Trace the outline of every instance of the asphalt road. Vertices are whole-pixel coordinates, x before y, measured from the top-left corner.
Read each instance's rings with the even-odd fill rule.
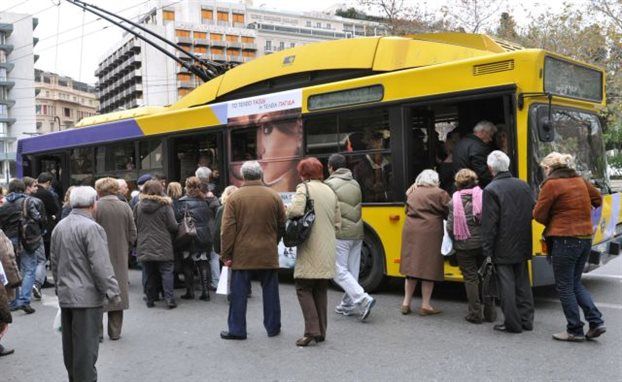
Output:
[[[583,279],[605,317],[608,330],[599,340],[582,343],[564,343],[553,341],[550,335],[566,328],[561,307],[552,288],[535,289],[536,303],[535,330],[518,335],[494,332],[491,324],[473,325],[462,319],[467,309],[462,285],[446,284],[434,291],[435,306],[443,310],[441,316],[400,315],[401,289],[399,280],[393,282],[383,291],[375,294],[377,304],[368,322],[362,323],[355,318],[330,313],[327,340],[323,344],[299,349],[293,344],[303,331],[302,317],[291,280],[283,280],[280,286],[283,329],[281,336],[268,339],[262,326],[260,287],[255,281],[247,315],[249,336],[246,341],[224,341],[219,338],[219,331],[226,329],[227,303],[221,295],[208,302],[179,300],[179,308],[169,311],[162,305],[148,310],[142,302],[139,271],[131,271],[131,310],[127,310],[122,339],[113,343],[107,339],[100,347],[98,366],[100,381],[312,381],[329,380],[352,381],[406,380],[549,381],[619,381],[622,375],[622,255]],[[14,314],[14,323],[2,344],[17,349],[14,355],[0,358],[0,382],[65,381],[66,377],[62,359],[61,337],[51,329],[57,305],[51,289],[45,289],[43,301],[32,303],[38,312],[28,316],[21,312]],[[334,307],[340,297],[339,291],[330,290],[329,307]]]

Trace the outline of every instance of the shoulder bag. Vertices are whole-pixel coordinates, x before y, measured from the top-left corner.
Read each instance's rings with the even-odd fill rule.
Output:
[[[193,240],[197,238],[197,232],[196,225],[194,219],[188,211],[187,206],[184,210],[184,214],[182,219],[179,225],[179,227],[175,242],[176,246],[184,247],[192,243]]]
[[[305,211],[303,215],[299,217],[288,219],[286,223],[283,239],[285,246],[290,247],[295,247],[303,243],[308,237],[315,220],[315,215],[313,201],[310,196],[306,181],[304,183],[306,194],[306,198]]]

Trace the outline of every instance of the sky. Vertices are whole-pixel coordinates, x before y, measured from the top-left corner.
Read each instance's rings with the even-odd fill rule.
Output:
[[[97,17],[61,0],[0,0],[0,11],[32,14],[40,20],[34,34],[40,40],[34,51],[40,55],[36,68],[61,74],[93,85],[96,81],[94,72],[102,58],[122,36],[122,30],[104,20],[97,20]],[[344,4],[357,7],[357,0],[315,0],[311,1],[291,0],[253,0],[253,6],[290,11],[322,11],[337,4]],[[149,1],[143,0],[86,0],[90,3],[130,18],[138,16]],[[528,22],[526,14],[530,10],[561,6],[563,0],[521,0],[521,9],[515,9],[513,13],[519,25]],[[407,3],[433,10],[441,4],[451,4],[452,0],[438,1],[406,0]],[[582,3],[587,0],[571,0],[576,3]],[[19,47],[11,54],[19,54]],[[237,0],[230,0],[230,2],[245,2]],[[169,0],[171,4],[177,0]]]

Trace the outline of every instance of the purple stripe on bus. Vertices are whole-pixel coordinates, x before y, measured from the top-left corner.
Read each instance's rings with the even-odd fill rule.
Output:
[[[141,137],[144,135],[142,131],[133,119],[88,127],[71,129],[70,131],[57,132],[39,136],[21,139],[21,153],[26,154],[35,152],[48,151],[85,145],[89,145],[121,140]]]

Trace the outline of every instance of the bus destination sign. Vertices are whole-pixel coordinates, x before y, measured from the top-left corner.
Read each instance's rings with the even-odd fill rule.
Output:
[[[601,71],[551,57],[546,57],[544,65],[544,91],[553,94],[573,98],[598,102],[602,102],[603,92],[603,80]]]

